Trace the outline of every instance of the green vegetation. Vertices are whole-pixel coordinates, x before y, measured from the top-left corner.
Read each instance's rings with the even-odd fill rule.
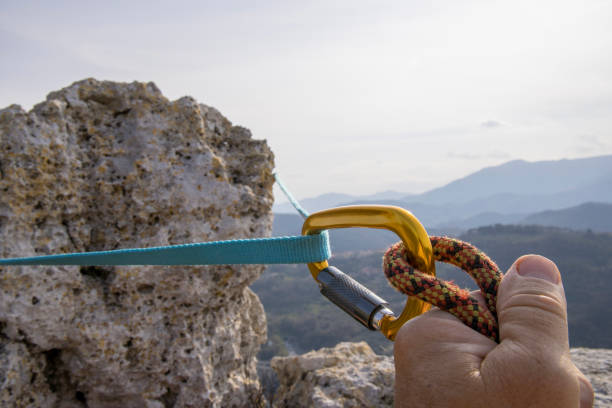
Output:
[[[570,342],[571,346],[600,347],[612,348],[612,319],[608,313],[612,302],[612,235],[536,226],[507,226],[497,225],[468,231],[461,238],[474,244],[486,252],[504,271],[520,256],[527,253],[538,253],[556,261],[562,274],[567,297],[570,328]],[[332,346],[341,341],[367,341],[376,352],[390,354],[393,345],[378,332],[370,332],[323,297],[305,265],[272,265],[252,286],[264,305],[268,319],[269,341],[260,354],[260,358],[264,359],[294,351],[300,353],[326,346]],[[360,251],[352,253],[344,253],[334,256],[330,263],[347,273],[391,303],[393,311],[399,312],[403,307],[405,296],[397,292],[387,284],[381,269],[382,251]],[[445,279],[451,279],[461,286],[476,287],[466,274],[451,266],[438,264],[438,275]]]
[[[612,318],[609,314],[612,304],[612,234],[573,231],[549,227],[531,226],[492,226],[469,231],[461,237],[483,249],[505,271],[517,257],[527,253],[541,254],[556,262],[562,276],[568,304],[569,329],[571,346],[612,348]]]

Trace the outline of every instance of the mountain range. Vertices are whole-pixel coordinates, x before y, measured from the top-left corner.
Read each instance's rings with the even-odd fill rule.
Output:
[[[612,155],[589,158],[531,162],[520,160],[511,161],[498,166],[488,167],[435,189],[416,195],[411,195],[392,191],[366,196],[354,196],[342,194],[329,194],[302,200],[302,206],[312,212],[341,205],[366,204],[377,204],[396,205],[407,209],[417,216],[427,228],[458,232],[483,225],[504,224],[528,224],[551,225],[569,228],[590,229],[597,231],[612,231],[610,225],[612,201]],[[295,213],[289,203],[274,206],[274,213]]]

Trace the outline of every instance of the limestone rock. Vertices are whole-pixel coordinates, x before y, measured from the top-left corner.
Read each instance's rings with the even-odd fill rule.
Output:
[[[333,348],[324,348],[298,356],[276,357],[271,361],[271,366],[276,372],[279,385],[273,400],[273,407],[393,407],[394,367],[392,357],[376,355],[364,341],[359,343],[341,343]],[[571,350],[572,360],[591,381],[595,391],[595,408],[612,407],[612,350],[599,349],[576,348]]]
[[[324,407],[328,408],[343,407],[380,407],[393,405],[394,366],[392,358],[375,354],[366,342],[355,343],[343,342],[332,348],[324,348],[298,356],[276,357],[271,360],[271,366],[276,371],[279,381],[279,386],[273,400],[272,407]]]
[[[612,350],[606,349],[573,348],[571,351],[572,360],[591,382],[595,392],[595,401],[594,408],[612,407]]]
[[[28,113],[15,104],[0,111],[0,256],[9,257],[162,245],[267,236],[271,229],[273,155],[264,141],[252,140],[249,130],[233,125],[216,110],[187,97],[169,102],[152,83],[115,83],[86,79],[50,95]],[[265,315],[258,298],[246,287],[262,273],[263,266],[172,267],[2,267],[0,271],[0,405],[43,407],[173,407],[261,405],[261,392],[256,372],[256,354],[266,335]]]

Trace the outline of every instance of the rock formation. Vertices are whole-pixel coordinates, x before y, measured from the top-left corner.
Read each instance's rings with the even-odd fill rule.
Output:
[[[612,407],[612,350],[606,349],[572,348],[571,351],[572,360],[576,365],[586,376],[590,380],[595,392],[595,399],[594,408],[608,408]]]
[[[276,372],[279,385],[273,398],[273,407],[324,407],[328,408],[365,407],[393,407],[394,370],[393,357],[376,355],[364,341],[359,343],[341,343],[333,348],[324,348],[298,356],[276,357],[271,360],[271,366]],[[575,348],[571,350],[572,360],[591,381],[595,392],[595,408],[612,407],[612,350],[600,349]]]
[[[0,256],[10,257],[162,245],[265,236],[270,234],[271,222],[273,155],[264,141],[252,140],[249,130],[233,125],[217,111],[188,97],[171,102],[151,83],[122,84],[88,79],[51,94],[27,113],[16,104],[0,111]],[[254,358],[266,335],[265,315],[258,299],[247,287],[263,270],[262,266],[178,267],[11,267],[0,269],[0,405],[43,407],[185,407],[261,405],[261,394]]]
[[[352,407],[389,407],[393,406],[394,366],[392,358],[375,354],[366,342],[353,343],[340,343],[333,348],[324,348],[298,356],[276,357],[271,360],[271,367],[276,371],[279,381],[279,386],[274,397],[272,406],[276,408],[287,407],[322,407],[329,408]]]

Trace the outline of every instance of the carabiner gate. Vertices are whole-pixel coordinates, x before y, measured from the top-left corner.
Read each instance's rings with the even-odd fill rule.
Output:
[[[302,235],[316,234],[328,229],[359,227],[387,229],[397,234],[403,242],[409,257],[409,261],[416,269],[435,276],[435,263],[433,259],[433,250],[427,232],[415,216],[406,210],[395,206],[371,205],[361,205],[332,208],[312,214],[304,221]],[[321,293],[365,326],[372,330],[378,330],[390,340],[394,340],[398,330],[406,321],[427,311],[431,305],[415,298],[409,297],[402,313],[398,318],[387,308],[388,303],[356,281],[336,268],[329,265],[327,261],[307,264],[314,279],[321,286]]]

